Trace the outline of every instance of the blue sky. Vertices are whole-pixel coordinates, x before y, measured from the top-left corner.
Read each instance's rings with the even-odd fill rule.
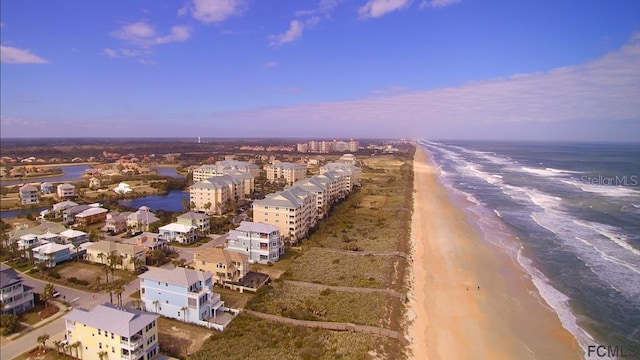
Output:
[[[443,139],[508,139],[640,141],[640,2],[633,0],[606,1],[350,0],[312,0],[66,1],[2,0],[1,6],[0,121],[1,137],[198,137],[399,137]]]

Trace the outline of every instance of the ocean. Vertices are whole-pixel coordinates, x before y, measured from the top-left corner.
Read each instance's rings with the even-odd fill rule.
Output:
[[[599,358],[606,352],[606,357],[623,358],[633,354],[640,359],[640,144],[627,144],[532,142],[473,142],[451,141],[437,142],[422,140],[418,144],[425,148],[441,171],[440,181],[452,192],[462,195],[473,204],[466,209],[472,213],[485,240],[504,248],[510,255],[531,277],[541,296],[558,315],[564,327],[575,336],[587,358]],[[502,222],[511,233],[499,232],[495,222]]]

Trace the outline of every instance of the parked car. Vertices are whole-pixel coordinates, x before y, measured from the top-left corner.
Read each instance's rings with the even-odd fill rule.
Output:
[[[57,291],[55,291],[52,295],[53,298],[56,298],[60,296],[61,294]]]

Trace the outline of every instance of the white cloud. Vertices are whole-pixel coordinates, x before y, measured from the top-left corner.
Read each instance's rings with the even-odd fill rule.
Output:
[[[115,58],[119,57],[117,51],[109,48],[104,48],[102,52],[103,54],[109,57]]]
[[[154,27],[146,22],[142,21],[125,25],[109,34],[124,41],[134,48],[124,48],[116,49],[106,48],[102,50],[102,54],[114,58],[136,58],[139,63],[146,64],[158,64],[149,58],[153,53],[151,49],[155,46],[165,44],[176,42],[183,42],[189,39],[191,36],[192,29],[187,26],[179,25],[173,26],[168,34],[164,35],[158,34]]]
[[[420,5],[419,8],[421,9],[429,7],[434,8],[442,8],[459,3],[462,1],[460,0],[430,0],[432,1],[427,0],[423,0]]]
[[[562,123],[606,123],[617,121],[640,121],[640,68],[640,36],[634,35],[629,43],[617,50],[596,59],[580,64],[558,68],[545,72],[528,73],[470,83],[456,87],[406,92],[390,95],[379,95],[355,100],[305,104],[294,106],[269,108],[223,114],[228,120],[287,126],[300,130],[299,120],[304,119],[304,131],[311,133],[341,128],[345,124],[362,132],[374,132],[382,136],[451,136],[459,131],[478,131],[490,126],[498,129],[502,126],[530,126],[525,124]]]
[[[155,41],[158,44],[163,44],[173,42],[183,42],[189,39],[191,35],[191,31],[189,27],[185,26],[173,26],[171,29],[170,34],[156,38]]]
[[[238,15],[242,12],[244,5],[244,0],[193,0],[194,3],[182,8],[178,11],[178,15],[184,15],[189,10],[195,19],[205,23],[214,23],[223,21],[234,15]]]
[[[131,24],[125,25],[121,28],[117,30],[112,32],[111,35],[117,38],[142,46],[147,46],[151,43],[151,39],[156,35],[155,30],[151,25],[144,22],[137,22]]]
[[[279,64],[279,62],[277,61],[271,61],[264,64],[265,69],[266,68],[273,68],[278,66]]]
[[[17,48],[8,46],[0,46],[0,61],[4,63],[22,64],[33,63],[43,64],[44,63],[48,63],[49,61],[31,53],[30,50]]]
[[[397,11],[409,6],[413,0],[368,0],[366,4],[361,7],[358,11],[360,18],[377,18],[394,11]]]
[[[288,43],[292,42],[301,37],[304,29],[304,25],[301,21],[297,20],[292,20],[288,30],[282,34],[278,35],[273,35],[269,36],[270,44],[272,46],[279,46]]]

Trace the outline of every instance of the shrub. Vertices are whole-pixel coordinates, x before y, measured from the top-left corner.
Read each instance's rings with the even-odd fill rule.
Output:
[[[14,333],[18,328],[19,323],[19,319],[17,315],[13,314],[2,314],[0,317],[0,333],[5,336]]]
[[[90,284],[87,281],[78,279],[74,277],[70,277],[66,280],[69,281],[71,283],[78,285],[86,286]]]

